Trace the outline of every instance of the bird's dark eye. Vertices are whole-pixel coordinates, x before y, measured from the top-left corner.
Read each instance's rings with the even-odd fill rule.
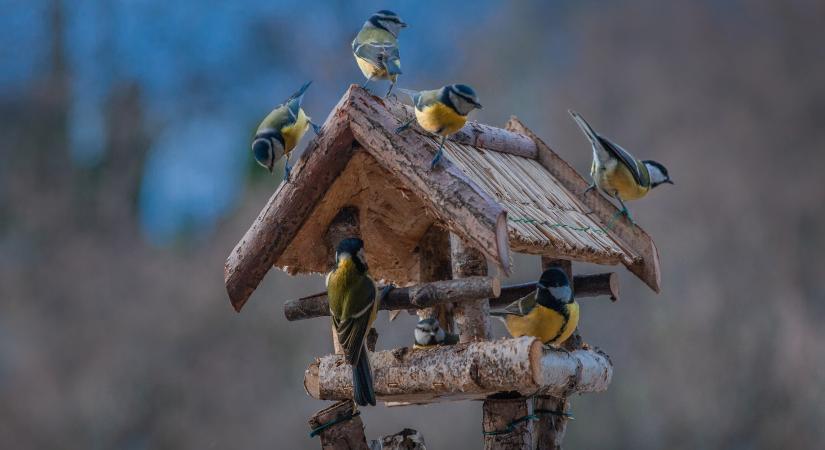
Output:
[[[272,157],[271,144],[265,139],[258,139],[254,142],[252,147],[255,159],[261,164],[267,166]]]

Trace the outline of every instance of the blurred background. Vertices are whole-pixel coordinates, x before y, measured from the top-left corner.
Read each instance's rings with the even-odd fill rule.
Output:
[[[581,331],[585,340],[610,354],[616,370],[609,392],[574,398],[566,442],[569,449],[825,448],[825,279],[825,3],[819,0],[569,1],[503,2],[400,2],[212,1],[0,0],[0,325],[0,447],[22,449],[223,449],[318,448],[308,436],[307,418],[325,405],[303,393],[303,371],[315,356],[330,352],[328,321],[285,322],[282,300],[322,290],[323,279],[270,272],[241,315],[233,312],[223,286],[223,262],[281,180],[253,164],[248,144],[260,119],[306,80],[315,80],[304,102],[307,112],[321,122],[350,83],[363,81],[350,53],[350,41],[370,12],[390,7],[411,25],[400,37],[403,68],[400,87],[430,88],[457,81],[474,85],[485,107],[475,118],[499,126],[515,113],[582,173],[589,171],[590,147],[565,112],[575,107],[599,130],[639,156],[663,162],[676,182],[631,205],[636,220],[656,239],[661,256],[664,290],[657,296],[622,268],[622,301],[584,300]],[[481,447],[481,404],[470,402],[411,408],[369,408],[363,414],[370,439],[408,427],[421,430],[433,449]],[[413,320],[405,314],[390,327],[381,313],[379,348],[409,345]],[[537,258],[520,257],[511,283],[536,278]],[[581,273],[605,269],[577,266]]]

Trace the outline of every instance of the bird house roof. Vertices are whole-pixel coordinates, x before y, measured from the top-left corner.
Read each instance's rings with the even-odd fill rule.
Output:
[[[332,266],[334,255],[325,233],[340,209],[350,206],[356,207],[372,276],[402,285],[418,280],[418,243],[431,226],[446,228],[480,250],[505,273],[510,272],[510,251],[602,264],[623,264],[658,293],[660,282],[657,247],[643,230],[621,218],[617,219],[615,206],[596,191],[584,192],[589,183],[519,121],[512,117],[505,130],[470,121],[461,131],[448,139],[441,165],[432,170],[428,167],[439,142],[415,125],[399,135],[393,130],[414,116],[411,108],[398,102],[375,97],[359,87],[351,86],[328,117],[320,134],[311,141],[293,170],[291,182],[280,185],[225,263],[225,282],[232,303],[238,311],[273,265],[292,273],[324,273]]]

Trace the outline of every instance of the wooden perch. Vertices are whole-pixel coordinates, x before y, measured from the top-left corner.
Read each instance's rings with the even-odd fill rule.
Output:
[[[426,283],[410,287],[392,289],[379,307],[383,310],[399,310],[422,309],[451,302],[498,296],[501,292],[500,279],[493,277],[472,277],[455,280],[448,280]],[[326,291],[306,297],[287,301],[284,305],[285,317],[291,321],[330,315]]]
[[[515,391],[524,397],[539,393],[543,395],[569,395],[573,393],[598,392],[606,390],[612,377],[612,363],[603,352],[591,350],[560,351],[545,346],[537,339],[530,336],[420,349],[402,348],[370,354],[371,364],[373,368],[375,392],[378,399],[387,402],[427,403],[468,399],[482,399],[494,393]],[[314,361],[305,372],[304,386],[309,395],[319,400],[339,400],[352,398],[352,371],[341,355],[328,355]]]
[[[580,298],[604,296],[608,296],[614,302],[619,299],[619,278],[617,274],[613,272],[585,275],[577,275],[573,277],[575,298]],[[508,305],[512,302],[532,292],[536,289],[536,282],[530,282],[521,284],[505,286],[502,290],[501,295],[497,298],[490,298],[490,306],[493,308],[500,308]]]
[[[491,307],[500,308],[535,290],[535,282],[501,287],[499,279],[492,277],[470,277],[461,279],[440,281],[391,290],[379,309],[384,310],[405,310],[426,308],[439,304],[484,298],[488,298]],[[618,275],[610,273],[574,276],[574,285],[576,298],[591,297],[609,295],[614,302],[618,299]],[[284,312],[287,320],[292,321],[325,316],[329,316],[329,309],[326,291],[302,298],[289,300],[284,303]]]

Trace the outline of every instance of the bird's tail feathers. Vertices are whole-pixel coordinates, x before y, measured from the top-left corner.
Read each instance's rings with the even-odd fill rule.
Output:
[[[357,363],[352,366],[353,376],[353,399],[359,406],[376,405],[376,401],[373,383],[372,373],[366,348],[363,346]]]
[[[312,80],[311,80],[304,83],[299,90],[294,93],[294,94],[290,96],[289,100],[298,99],[300,104],[302,98],[306,91],[312,83]]]
[[[598,136],[586,120],[580,115],[576,112],[572,110],[567,110],[571,116],[583,132],[594,144],[598,143]]]
[[[401,63],[400,59],[396,57],[391,57],[393,58],[388,59],[385,65],[388,75],[398,75],[402,74],[401,67]]]

